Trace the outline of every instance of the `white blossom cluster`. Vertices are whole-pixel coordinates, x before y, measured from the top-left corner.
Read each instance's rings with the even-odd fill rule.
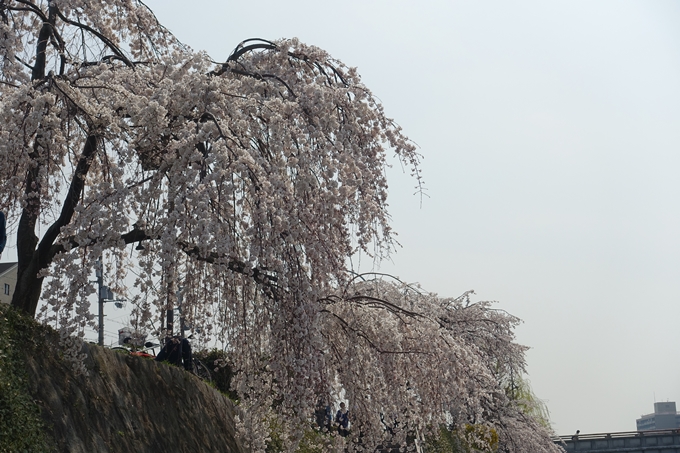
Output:
[[[417,151],[361,81],[357,73],[319,49],[294,40],[241,42],[226,62],[217,63],[174,40],[142,2],[134,0],[4,0],[0,4],[0,209],[6,212],[17,237],[19,276],[13,305],[35,316],[44,279],[40,317],[65,332],[79,332],[92,323],[88,297],[94,292],[90,271],[101,256],[113,265],[118,286],[112,289],[132,301],[137,328],[156,330],[163,326],[165,312],[181,302],[187,323],[225,346],[236,370],[233,386],[241,397],[239,425],[254,450],[263,449],[271,432],[271,417],[283,417],[281,439],[292,450],[310,424],[312,411],[319,401],[349,400],[352,428],[348,443],[360,450],[392,437],[398,441],[446,426],[483,425],[495,430],[506,451],[555,451],[547,432],[504,390],[523,369],[524,348],[513,343],[514,318],[483,303],[464,305],[465,299],[442,299],[405,285],[380,278],[356,279],[348,267],[348,258],[359,251],[379,258],[389,253],[394,241],[387,211],[386,160],[390,151],[410,169],[418,186],[420,182]],[[132,289],[124,284],[128,276],[135,275]]]

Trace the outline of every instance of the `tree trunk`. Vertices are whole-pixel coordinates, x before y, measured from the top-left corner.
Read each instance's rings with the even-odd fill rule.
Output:
[[[38,132],[33,144],[33,149],[30,156],[36,163],[26,174],[25,185],[26,205],[24,206],[17,233],[18,270],[16,287],[12,299],[12,305],[31,316],[35,316],[43,278],[38,278],[39,267],[36,254],[39,239],[35,233],[36,224],[40,213],[41,192],[40,169],[40,133]],[[52,31],[55,10],[53,6],[49,4],[49,21],[44,22],[40,30],[36,46],[36,59],[32,71],[31,78],[33,82],[45,79],[46,53],[47,47]]]
[[[12,306],[33,317],[35,316],[42,286],[43,278],[37,276],[39,270],[36,265],[36,261],[32,260],[27,266],[25,265],[22,273],[18,275],[16,287],[12,299]]]

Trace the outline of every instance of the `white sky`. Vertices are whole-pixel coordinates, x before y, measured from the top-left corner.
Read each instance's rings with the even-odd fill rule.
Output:
[[[340,3],[298,0],[279,1],[147,0],[159,19],[188,45],[222,62],[242,39],[294,37],[323,48],[348,65],[358,67],[366,85],[382,100],[387,112],[420,147],[428,198],[413,196],[413,181],[395,169],[390,176],[390,207],[402,249],[380,269],[449,297],[474,288],[480,300],[497,300],[500,307],[525,320],[518,330],[518,342],[529,346],[528,371],[535,393],[547,402],[557,434],[634,431],[636,417],[653,411],[653,401],[680,401],[680,235],[680,5],[679,1],[556,1],[350,0]],[[115,310],[107,306],[108,319],[114,322]],[[109,324],[111,332],[121,326]]]

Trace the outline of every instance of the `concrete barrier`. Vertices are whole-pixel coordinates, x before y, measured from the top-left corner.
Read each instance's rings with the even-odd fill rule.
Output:
[[[569,453],[640,453],[680,453],[680,429],[672,430],[640,431],[609,433],[583,434],[571,436],[561,436],[553,440]]]

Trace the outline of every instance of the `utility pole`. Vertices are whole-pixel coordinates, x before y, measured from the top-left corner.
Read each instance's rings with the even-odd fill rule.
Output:
[[[104,343],[104,308],[103,281],[103,264],[101,256],[96,262],[95,266],[98,288],[98,318],[99,322],[98,329],[98,344],[103,347]]]
[[[179,286],[176,297],[177,301],[179,314],[180,318],[180,334],[181,338],[185,338],[185,328],[186,326],[184,313],[182,309],[183,295],[183,286]]]
[[[122,307],[122,300],[117,299],[115,300],[112,292],[108,286],[104,286],[103,281],[103,263],[101,255],[97,260],[95,264],[96,275],[97,279],[98,291],[97,290],[98,298],[98,345],[103,346],[104,344],[104,303],[108,301],[114,301],[118,308]]]
[[[181,291],[177,289],[177,273],[173,263],[165,272],[166,285],[167,289],[166,304],[166,337],[172,337],[175,333],[174,325],[175,323],[175,319],[174,312],[178,297]]]

